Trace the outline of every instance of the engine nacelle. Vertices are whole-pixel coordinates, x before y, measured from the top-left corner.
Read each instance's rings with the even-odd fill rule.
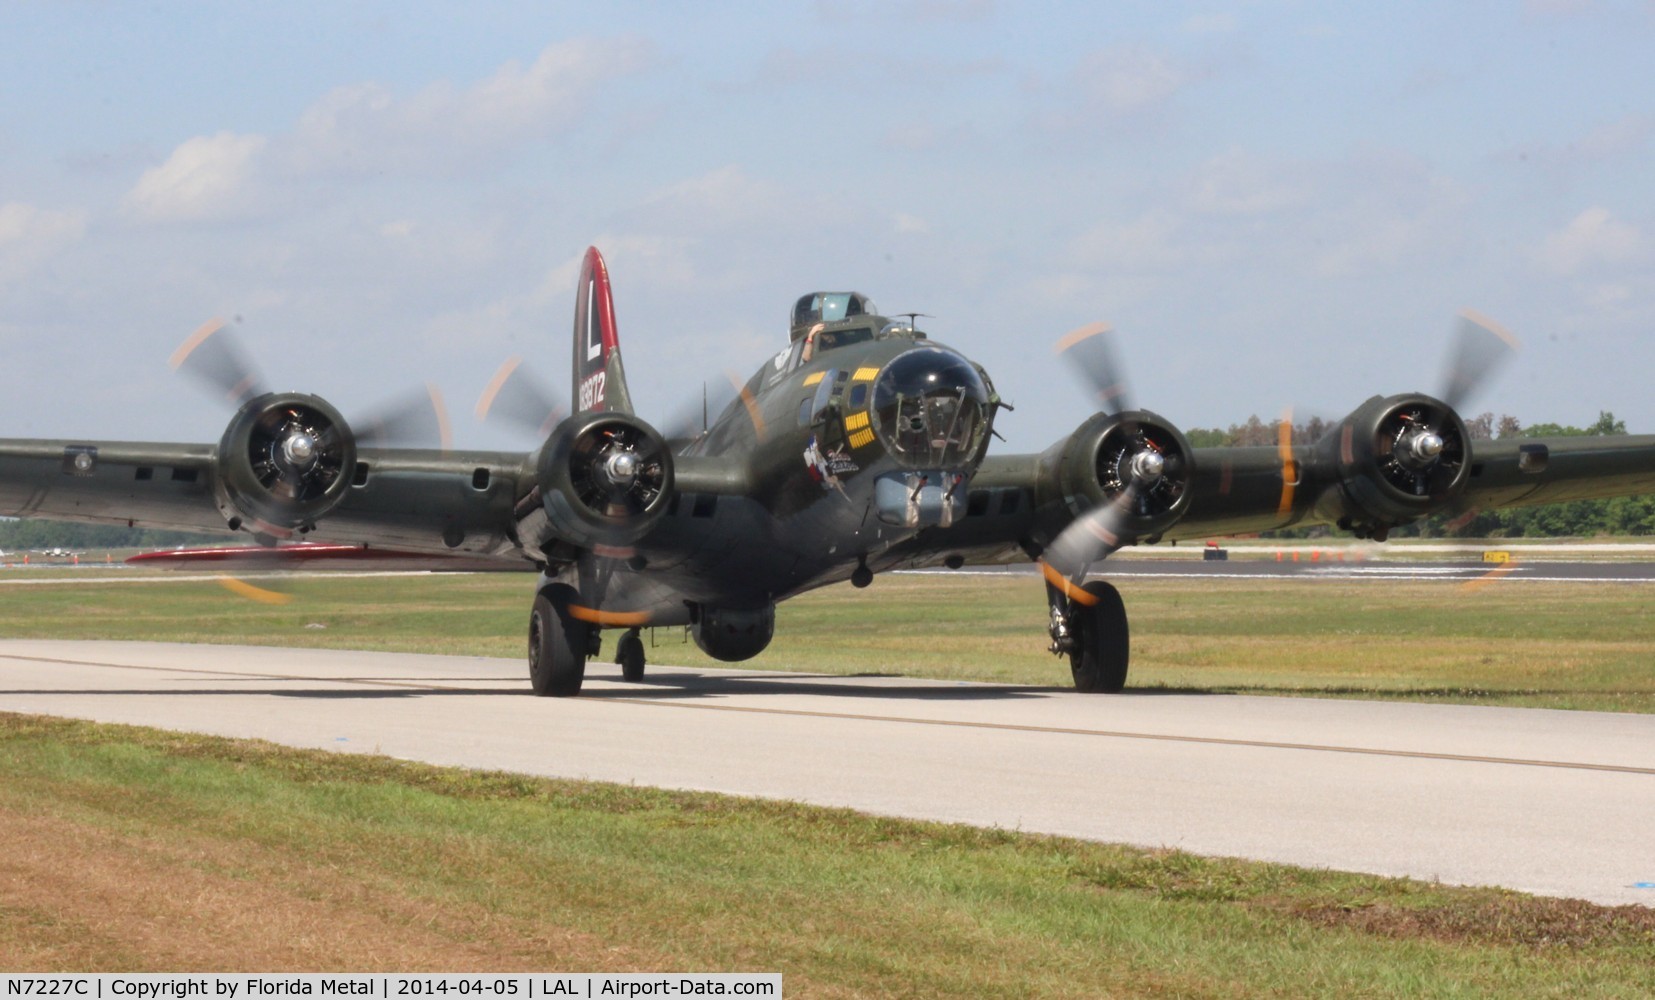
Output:
[[[1114,414],[1097,413],[1042,457],[1042,478],[1052,485],[1067,512],[1063,521],[1105,504],[1125,502],[1123,526],[1132,538],[1155,537],[1172,526],[1187,510],[1190,500],[1190,478],[1193,471],[1192,452],[1183,434],[1167,420],[1149,411],[1137,410]],[[1128,502],[1121,499],[1130,490],[1132,495]]]
[[[1320,444],[1324,459],[1336,464],[1341,482],[1318,501],[1318,514],[1361,536],[1383,539],[1391,527],[1408,523],[1451,506],[1465,490],[1470,477],[1469,433],[1461,417],[1444,402],[1419,393],[1368,399],[1323,438]]]
[[[666,511],[673,495],[674,473],[673,455],[662,434],[634,415],[609,412],[588,412],[567,417],[553,432],[541,454],[538,470],[541,504],[554,537],[584,547],[629,545],[643,537]]]
[[[231,527],[282,537],[309,528],[339,505],[349,488],[355,471],[356,449],[353,434],[339,411],[317,396],[299,393],[269,393],[248,401],[235,413],[218,446],[215,491],[217,506]]]
[[[767,647],[773,637],[775,618],[775,605],[770,604],[759,610],[733,610],[702,607],[692,629],[695,644],[707,655],[717,660],[728,662],[742,661],[757,655]]]

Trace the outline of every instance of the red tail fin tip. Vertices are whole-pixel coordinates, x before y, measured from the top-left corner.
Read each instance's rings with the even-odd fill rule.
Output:
[[[585,254],[578,283],[574,323],[573,384],[571,393],[577,412],[606,411],[630,413],[632,409],[620,362],[617,328],[610,281],[603,257],[596,247],[589,247]]]

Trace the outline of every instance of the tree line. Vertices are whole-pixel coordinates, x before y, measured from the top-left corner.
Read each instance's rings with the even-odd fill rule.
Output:
[[[0,519],[0,549],[7,552],[57,548],[83,550],[168,548],[181,545],[223,544],[224,536],[168,530],[129,528],[123,525],[89,524],[26,519]]]

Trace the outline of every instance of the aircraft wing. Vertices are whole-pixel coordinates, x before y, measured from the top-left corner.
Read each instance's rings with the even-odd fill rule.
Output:
[[[215,445],[0,439],[0,515],[232,534],[227,524],[235,509],[225,506]],[[363,449],[357,452],[350,483],[336,504],[305,538],[430,553],[524,559],[508,532],[525,457],[522,453],[457,452],[417,449]]]
[[[1168,526],[1138,534],[1136,541],[1209,539],[1321,523],[1366,534],[1435,513],[1459,513],[1655,492],[1655,435],[1572,437],[1467,441],[1462,477],[1448,488],[1421,496],[1407,496],[1382,478],[1382,463],[1342,445],[1337,427],[1326,440],[1281,446],[1190,449],[1187,508]],[[939,566],[954,556],[973,564],[1011,563],[1036,558],[1094,504],[1082,503],[1083,489],[1063,481],[1063,440],[1044,453],[986,457],[972,481],[965,516],[947,527],[932,528],[897,549],[905,566]]]

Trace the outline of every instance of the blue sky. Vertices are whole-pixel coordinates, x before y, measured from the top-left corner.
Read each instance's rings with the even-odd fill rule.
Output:
[[[272,384],[322,393],[349,415],[428,380],[445,391],[462,445],[527,445],[472,420],[470,406],[500,361],[519,352],[563,385],[576,264],[590,242],[608,256],[634,397],[646,417],[664,417],[726,367],[748,372],[785,343],[787,308],[812,288],[858,288],[888,311],[922,310],[932,335],[978,358],[1016,409],[1000,426],[1014,448],[1034,451],[1070,431],[1089,409],[1049,348],[1068,329],[1103,318],[1118,326],[1138,402],[1185,426],[1215,426],[1284,408],[1340,415],[1371,394],[1436,389],[1455,312],[1473,306],[1514,330],[1525,350],[1471,406],[1544,422],[1587,423],[1607,407],[1638,430],[1655,432],[1655,123],[1655,5],[1645,3],[1131,4],[825,0],[791,4],[121,4],[65,1],[0,5],[0,435],[214,440],[226,414],[166,369],[169,352],[208,316],[236,315]]]

